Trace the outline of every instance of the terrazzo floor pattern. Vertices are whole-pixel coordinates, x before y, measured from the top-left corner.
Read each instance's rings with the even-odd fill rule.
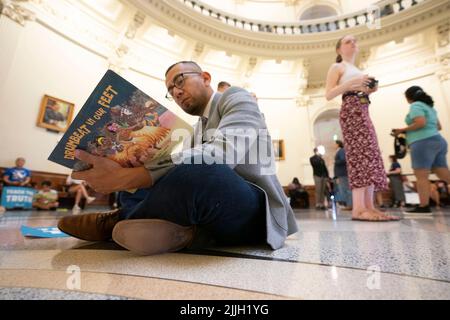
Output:
[[[376,223],[352,221],[350,214],[337,215],[334,220],[330,213],[329,219],[324,218],[323,212],[305,211],[295,213],[299,222],[300,232],[290,237],[283,249],[273,251],[262,248],[222,248],[223,251],[290,261],[294,261],[361,269],[366,269],[372,266],[379,268],[382,272],[414,276],[431,279],[446,281],[450,281],[450,210],[436,211],[433,217],[422,216],[406,217],[398,222]],[[399,211],[395,215],[402,215]]]
[[[0,299],[33,296],[38,293],[45,297],[80,297],[67,290],[67,267],[75,266],[81,270],[83,287],[77,291],[86,293],[85,299],[117,299],[126,298],[149,299],[289,299],[450,299],[450,208],[435,212],[432,217],[406,217],[399,222],[378,223],[351,221],[350,214],[330,211],[296,210],[296,216],[301,232],[289,237],[284,248],[274,251],[261,247],[213,248],[147,257],[136,256],[112,243],[92,243],[70,238],[47,239],[25,238],[20,234],[20,226],[54,226],[60,217],[72,213],[64,212],[8,211],[0,217],[0,288]],[[139,279],[134,286],[124,290],[126,281],[120,278]],[[104,275],[106,285],[100,285],[97,277],[87,275]],[[53,294],[36,289],[57,289]],[[174,290],[154,290],[165,287]],[[402,212],[396,211],[397,215],[403,216]]]

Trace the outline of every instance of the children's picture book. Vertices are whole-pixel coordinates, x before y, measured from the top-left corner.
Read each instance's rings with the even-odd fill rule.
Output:
[[[172,132],[177,129],[184,129],[191,133],[193,127],[162,105],[113,71],[108,70],[87,100],[62,138],[47,159],[77,171],[87,170],[91,166],[75,158],[75,149],[81,149],[97,156],[106,157],[117,162],[123,167],[131,167],[142,166],[144,162],[149,161],[170,155],[177,144],[182,141],[172,141]]]

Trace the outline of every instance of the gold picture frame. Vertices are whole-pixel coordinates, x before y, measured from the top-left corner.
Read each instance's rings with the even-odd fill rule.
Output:
[[[275,160],[278,161],[285,160],[285,147],[284,140],[272,140],[273,150],[274,150]]]
[[[65,132],[69,127],[73,117],[74,109],[75,104],[64,100],[47,95],[44,96],[41,102],[37,125],[39,127],[45,128],[54,131],[61,132]]]

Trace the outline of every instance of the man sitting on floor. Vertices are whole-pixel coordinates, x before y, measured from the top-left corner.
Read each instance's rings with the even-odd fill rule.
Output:
[[[273,249],[282,248],[287,236],[297,231],[295,218],[275,173],[275,164],[271,141],[264,119],[255,101],[245,89],[232,87],[222,94],[212,91],[210,74],[202,70],[195,62],[183,61],[168,67],[166,74],[167,99],[173,99],[186,113],[200,117],[191,140],[185,146],[185,150],[166,159],[146,162],[145,167],[123,168],[116,162],[102,157],[97,157],[80,150],[76,151],[77,158],[93,165],[92,169],[71,174],[73,178],[85,180],[95,191],[107,193],[138,188],[135,193],[121,192],[121,209],[113,212],[63,217],[57,226],[64,232],[84,240],[96,241],[112,239],[122,246],[134,252],[147,255],[180,250],[186,247],[199,247],[212,244],[225,245],[267,244]]]

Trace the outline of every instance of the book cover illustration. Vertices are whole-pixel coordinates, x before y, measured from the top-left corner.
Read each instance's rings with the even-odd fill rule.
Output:
[[[70,126],[47,160],[52,161],[77,171],[86,170],[90,166],[75,158],[75,149],[82,149],[94,155],[106,157],[117,162],[123,167],[129,167],[142,166],[144,162],[170,155],[175,146],[182,141],[172,141],[171,136],[172,132],[177,129],[184,129],[191,133],[192,127],[173,113],[113,71],[108,70],[94,90]]]

